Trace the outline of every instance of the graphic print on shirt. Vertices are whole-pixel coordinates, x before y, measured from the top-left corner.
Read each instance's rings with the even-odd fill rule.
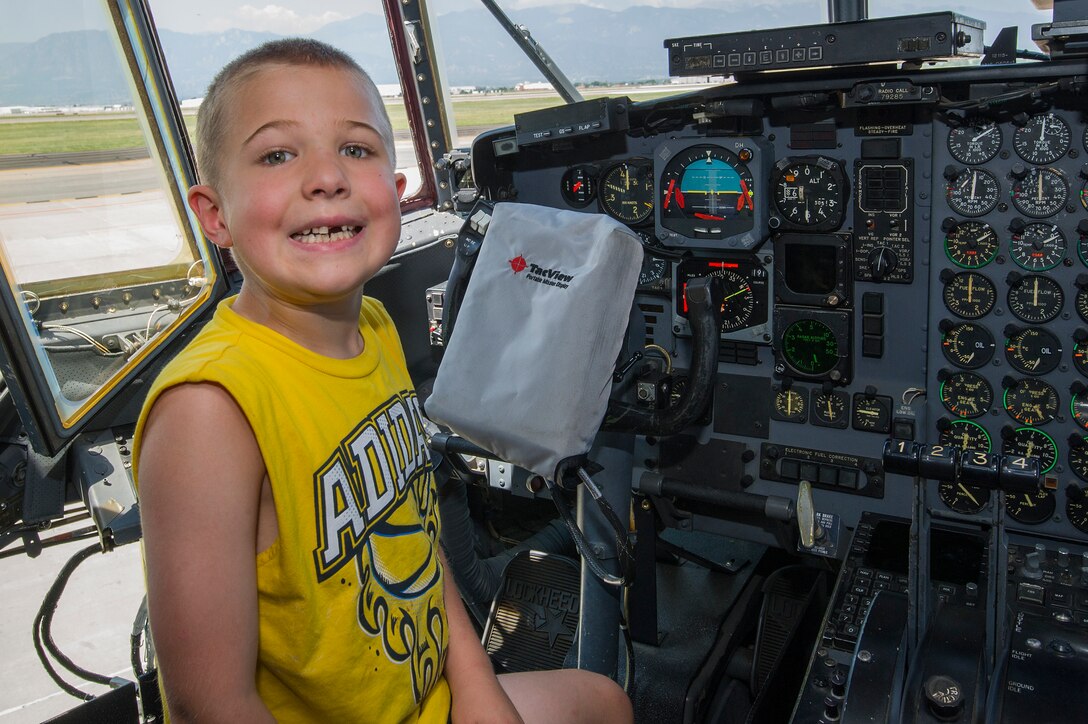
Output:
[[[420,703],[438,678],[444,656],[445,620],[442,611],[442,583],[438,547],[437,494],[424,435],[418,401],[414,392],[404,392],[389,398],[360,423],[314,475],[317,534],[317,546],[313,553],[318,581],[326,581],[348,563],[355,562],[360,586],[357,621],[365,632],[381,639],[384,653],[390,661],[411,666],[414,699]]]

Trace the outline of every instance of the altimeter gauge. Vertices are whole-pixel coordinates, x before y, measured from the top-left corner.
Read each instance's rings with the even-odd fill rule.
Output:
[[[797,157],[783,159],[776,164],[772,181],[775,205],[783,220],[798,228],[825,231],[837,229],[843,223],[846,207],[845,201],[847,185],[841,165],[825,157]]]

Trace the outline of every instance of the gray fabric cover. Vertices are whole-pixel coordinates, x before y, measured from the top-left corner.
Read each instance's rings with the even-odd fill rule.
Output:
[[[431,393],[426,403],[426,414],[464,438],[521,467],[551,479],[560,460],[588,452],[605,412],[613,373],[625,332],[643,255],[640,239],[622,224],[604,215],[557,210],[528,204],[500,203],[495,208]]]

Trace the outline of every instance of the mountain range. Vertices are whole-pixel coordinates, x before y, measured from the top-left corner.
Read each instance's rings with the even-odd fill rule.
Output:
[[[528,8],[518,12],[513,21],[528,28],[534,38],[573,82],[603,81],[622,82],[668,77],[664,39],[752,27],[751,11],[743,9],[683,9],[636,6],[617,12],[577,5]],[[27,105],[103,105],[130,102],[131,97],[110,37],[103,31],[86,30],[50,34],[33,42],[0,44],[0,106]],[[450,12],[438,17],[439,38],[447,83],[452,86],[509,87],[521,82],[543,80],[542,76],[485,8]],[[215,72],[237,54],[278,35],[234,29],[219,33],[182,33],[159,28],[159,36],[179,100],[201,97]],[[383,16],[366,14],[329,24],[309,35],[349,52],[381,85],[399,82],[389,49],[388,32]],[[797,6],[762,11],[758,21],[764,26],[819,22],[823,7],[811,4],[811,18],[799,17]]]

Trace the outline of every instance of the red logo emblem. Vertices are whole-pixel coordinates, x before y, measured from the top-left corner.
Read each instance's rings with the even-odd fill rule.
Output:
[[[527,263],[523,256],[520,255],[508,261],[515,274],[522,272],[527,267]]]

